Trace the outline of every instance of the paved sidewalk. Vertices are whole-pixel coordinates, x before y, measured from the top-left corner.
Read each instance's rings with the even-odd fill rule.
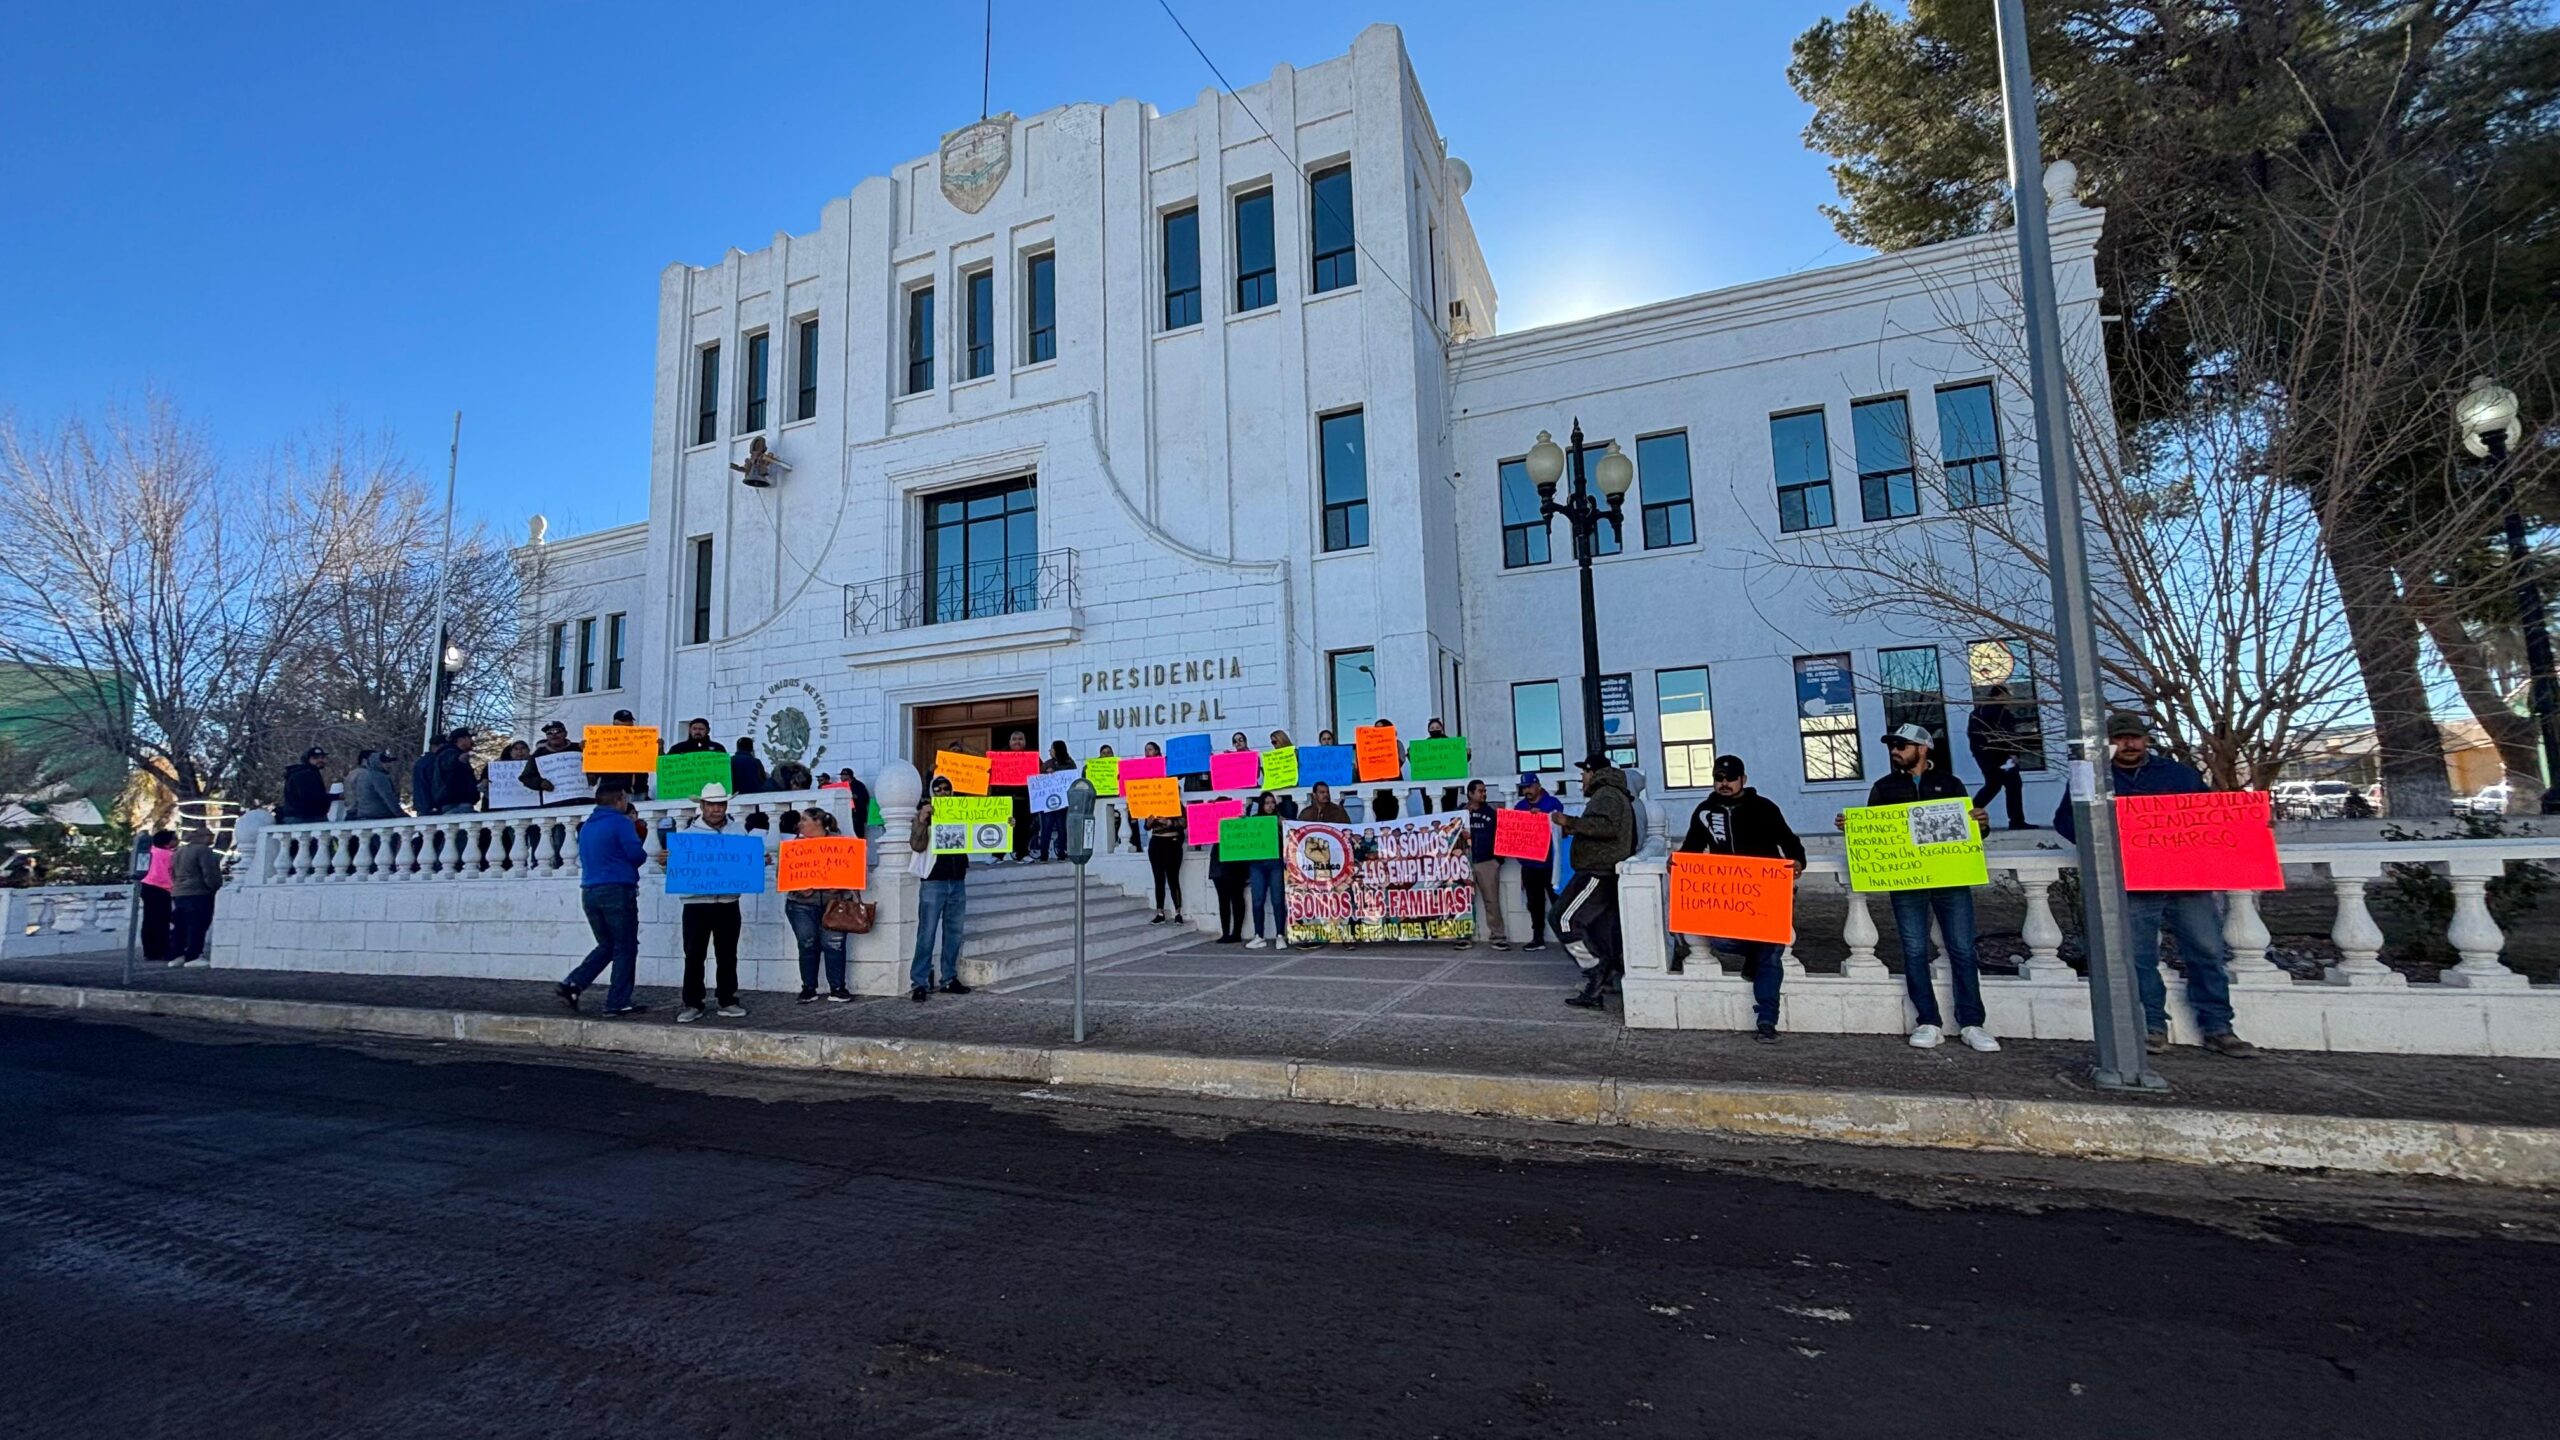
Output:
[[[1978,1055],[1957,1045],[1917,1052],[1893,1037],[1790,1035],[1770,1046],[1740,1034],[1626,1030],[1616,1017],[1563,1006],[1576,972],[1563,955],[1415,947],[1275,952],[1207,944],[1089,974],[1087,1050],[1458,1072],[1472,1075],[1777,1087],[1965,1099],[2560,1127],[2560,1060],[2274,1052],[2236,1062],[2183,1046],[2156,1063],[2173,1088],[2167,1099],[2098,1090],[2086,1081],[2087,1044],[2014,1040],[1998,1055]],[[750,1017],[683,1028],[1066,1048],[1071,1028],[1067,980],[1034,976],[993,991],[914,1004],[903,998],[798,1006],[787,996],[749,996]],[[138,972],[138,990],[513,1015],[565,1016],[545,983],[366,976],[191,967]],[[0,981],[116,988],[121,961],[110,956],[0,963]],[[656,1011],[623,1024],[672,1028],[672,994],[642,987]]]

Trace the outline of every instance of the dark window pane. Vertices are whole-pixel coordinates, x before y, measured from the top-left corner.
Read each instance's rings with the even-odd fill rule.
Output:
[[[1201,280],[1198,235],[1198,212],[1195,206],[1164,215],[1162,223],[1163,272],[1165,296],[1164,328],[1171,331],[1201,322]]]
[[[1539,498],[1526,470],[1525,460],[1510,460],[1499,463],[1498,476],[1506,569],[1550,563],[1550,527],[1541,513]]]
[[[2005,480],[1991,385],[1986,381],[1937,391],[1940,446],[1948,483],[1950,507],[1957,508],[1999,503],[2005,496]]]
[[[567,627],[564,622],[550,627],[545,694],[555,697],[562,695],[565,690],[567,644]]]
[[[745,414],[743,430],[750,433],[766,429],[770,360],[770,336],[765,332],[748,337]]]
[[[709,537],[700,537],[694,543],[694,567],[690,643],[701,644],[710,641],[713,567],[713,540]]]
[[[1907,401],[1898,396],[1858,402],[1852,408],[1854,445],[1856,450],[1862,511],[1868,522],[1906,517],[1918,514],[1917,489],[1912,463]]]
[[[1346,164],[1315,173],[1310,179],[1313,273],[1313,292],[1319,294],[1356,283],[1358,276],[1350,166]]]
[[[907,393],[917,393],[931,389],[934,385],[933,354],[934,324],[934,298],[931,286],[922,286],[909,292],[907,324]]]
[[[1885,728],[1890,731],[1905,724],[1919,724],[1933,736],[1933,758],[1945,765],[1951,753],[1939,653],[1935,646],[1884,649],[1878,652],[1878,677],[1882,695]]]
[[[606,689],[622,689],[627,650],[627,615],[615,614],[608,618]]]
[[[1650,549],[1694,543],[1694,531],[1688,447],[1685,432],[1639,439],[1636,452],[1645,546]]]
[[[1595,558],[1616,555],[1623,550],[1624,536],[1620,528],[1611,525],[1604,519],[1595,526],[1591,539],[1591,553]],[[1607,448],[1607,440],[1586,440],[1579,458],[1580,472],[1585,487],[1597,500],[1596,469]],[[1575,456],[1568,450],[1567,467],[1559,488],[1570,494],[1575,478]]]
[[[698,365],[698,384],[696,444],[708,444],[718,439],[718,396],[720,380],[719,348],[716,344],[702,348]]]
[[[1357,728],[1373,724],[1377,719],[1373,650],[1361,649],[1333,653],[1330,657],[1330,727],[1338,737],[1347,737]]]
[[[1782,532],[1827,527],[1834,523],[1829,482],[1829,453],[1823,412],[1816,410],[1772,417],[1770,424],[1772,449]]]
[[[995,320],[991,271],[981,270],[965,277],[965,295],[967,330],[966,378],[980,378],[993,374],[993,343]]]
[[[927,624],[1034,610],[1039,606],[1036,481],[1027,477],[934,498],[927,503],[923,582],[924,620]]]
[[[1236,309],[1241,312],[1276,304],[1276,252],[1271,190],[1266,189],[1239,196],[1234,202],[1237,273]]]
[[[1030,257],[1026,271],[1026,301],[1028,324],[1026,363],[1038,363],[1054,359],[1056,354],[1055,277],[1054,253],[1044,253]]]
[[[1356,410],[1320,419],[1320,444],[1325,527],[1324,548],[1328,551],[1357,548],[1368,544],[1367,489],[1364,412]]]
[[[813,319],[799,323],[797,331],[798,355],[794,420],[814,419],[817,411],[819,354],[819,322]]]

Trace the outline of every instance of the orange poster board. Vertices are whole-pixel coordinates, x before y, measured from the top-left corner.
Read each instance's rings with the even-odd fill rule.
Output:
[[[1368,726],[1355,729],[1355,744],[1357,773],[1360,782],[1387,781],[1397,779],[1401,773],[1401,761],[1396,730],[1391,726]]]
[[[586,725],[582,733],[583,769],[587,774],[654,773],[659,759],[659,739],[656,727],[638,726]]]
[[[1793,937],[1794,866],[1786,860],[1676,852],[1670,858],[1669,929],[1676,934],[1787,944]]]
[[[990,781],[990,763],[988,758],[957,752],[937,751],[935,774],[949,781],[955,793],[982,797],[988,793]]]
[[[1149,819],[1180,816],[1183,810],[1178,781],[1168,777],[1123,779],[1123,791],[1131,816],[1142,819]]]
[[[824,889],[863,889],[867,883],[867,841],[853,837],[814,837],[783,840],[778,850],[776,890],[781,891]]]

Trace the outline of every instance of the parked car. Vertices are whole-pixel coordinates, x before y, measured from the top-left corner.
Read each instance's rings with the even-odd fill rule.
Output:
[[[2324,818],[2342,818],[2348,811],[2350,797],[2356,793],[2354,787],[2345,781],[2328,780],[2312,782],[2310,801],[2313,813]]]
[[[2492,816],[2504,814],[2510,802],[2510,786],[2505,781],[2485,787],[2470,797],[2457,797],[2453,802],[2454,813],[2480,816]]]
[[[2314,782],[2299,780],[2278,781],[2270,790],[2271,805],[2280,818],[2300,818],[2314,813]]]

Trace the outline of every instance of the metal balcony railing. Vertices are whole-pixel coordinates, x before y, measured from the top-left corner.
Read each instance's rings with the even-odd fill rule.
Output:
[[[849,636],[881,633],[961,620],[1073,607],[1076,602],[1076,551],[1059,549],[960,566],[937,567],[846,585],[844,591],[844,633]]]

